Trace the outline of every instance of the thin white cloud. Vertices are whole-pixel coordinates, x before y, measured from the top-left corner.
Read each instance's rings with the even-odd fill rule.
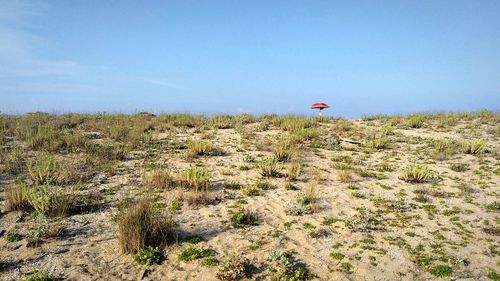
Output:
[[[83,64],[75,60],[48,59],[40,55],[40,50],[51,52],[46,48],[55,48],[52,42],[29,31],[29,27],[34,17],[45,17],[48,9],[38,2],[33,2],[26,0],[0,0],[0,77],[3,81],[0,85],[0,93],[20,93],[25,92],[45,94],[53,91],[61,93],[81,93],[86,92],[99,93],[120,90],[120,87],[126,87],[128,81],[137,84],[152,85],[172,89],[180,88],[168,80],[154,77],[134,77],[116,74],[119,70],[107,66]],[[125,83],[113,83],[113,81],[120,81]],[[104,83],[107,81],[112,83]]]

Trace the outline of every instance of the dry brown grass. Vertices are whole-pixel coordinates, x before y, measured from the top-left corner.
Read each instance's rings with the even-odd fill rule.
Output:
[[[146,186],[150,188],[165,189],[171,189],[175,187],[176,185],[176,181],[168,171],[158,170],[154,170],[150,175],[146,176],[144,182]]]
[[[151,201],[144,199],[137,204],[131,206],[122,216],[119,221],[118,228],[118,236],[119,246],[122,252],[135,254],[143,250],[148,246],[155,247],[164,247],[169,244],[173,243],[177,241],[177,235],[176,224],[171,216],[154,209]]]
[[[349,171],[345,170],[342,170],[337,172],[337,178],[340,182],[345,183],[349,183],[353,181],[353,177],[351,173]]]
[[[9,186],[6,191],[6,207],[7,211],[13,211],[20,210],[24,211],[32,209],[30,205],[28,195],[28,191],[25,185],[15,184],[16,185]]]

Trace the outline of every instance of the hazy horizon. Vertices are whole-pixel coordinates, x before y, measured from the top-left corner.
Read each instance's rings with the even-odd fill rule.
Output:
[[[0,0],[0,112],[10,114],[40,111],[61,113],[70,112],[104,112],[115,113],[154,112],[202,114],[227,113],[316,115],[308,106],[316,102],[326,102],[332,107],[324,114],[352,118],[375,114],[407,114],[417,112],[500,110],[500,1],[320,1],[254,1],[250,2],[228,1],[148,1],[144,2],[114,1],[54,1]]]

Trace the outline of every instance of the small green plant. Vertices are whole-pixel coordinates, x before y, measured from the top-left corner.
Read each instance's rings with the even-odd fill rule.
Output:
[[[171,203],[170,206],[170,210],[174,211],[178,211],[181,210],[182,206],[182,201],[178,199],[174,199]]]
[[[342,263],[341,262],[339,270],[346,273],[352,273],[353,271],[354,266],[350,263],[346,262]]]
[[[359,213],[350,218],[345,221],[345,225],[354,232],[369,232],[383,229],[383,221],[380,216],[368,210],[364,209],[359,209]]]
[[[332,252],[331,254],[330,252],[330,257],[336,260],[340,260],[344,259],[345,255],[341,253],[336,252]]]
[[[487,271],[487,277],[492,280],[497,281],[499,281],[500,279],[500,273],[498,273],[494,270],[490,268],[488,268]]]
[[[247,259],[236,254],[232,254],[225,257],[219,266],[218,271],[216,275],[219,280],[226,281],[236,281],[241,280],[246,277],[247,278],[251,278],[255,268],[251,262]]]
[[[253,185],[251,186],[249,186],[241,190],[242,193],[247,196],[263,196],[264,194],[263,190],[258,188],[257,186]]]
[[[182,261],[188,262],[191,261],[202,258],[214,256],[216,253],[216,251],[212,249],[192,246],[186,246],[188,247],[184,247],[182,251],[178,254],[178,258]]]
[[[239,209],[238,211],[233,213],[230,218],[233,227],[238,228],[243,228],[246,226],[253,225],[257,224],[258,218],[256,214],[247,209]]]
[[[324,225],[331,225],[335,223],[336,222],[340,221],[339,219],[332,217],[324,217],[322,223]]]
[[[273,251],[268,259],[272,264],[271,272],[273,273],[271,280],[285,280],[302,281],[312,279],[314,278],[314,275],[309,271],[305,265],[294,258],[292,252],[288,251]]]
[[[148,247],[142,251],[134,256],[134,261],[138,263],[143,265],[150,266],[154,264],[158,264],[161,262],[162,258],[162,253],[159,249],[158,247]]]
[[[217,266],[219,264],[219,260],[215,258],[211,257],[204,259],[202,262],[203,265],[208,266]]]
[[[267,181],[261,180],[259,180],[253,185],[257,188],[261,190],[268,190],[272,188],[273,187],[272,184]]]
[[[24,277],[23,281],[54,281],[58,279],[46,270],[33,270],[33,271],[28,274],[28,275]]]
[[[422,183],[427,181],[430,177],[431,172],[430,171],[426,166],[414,164],[411,164],[410,166],[404,167],[399,178],[407,182],[414,183]]]
[[[237,190],[243,189],[241,188],[243,187],[240,183],[233,181],[232,182],[226,183],[223,184],[224,189]]]
[[[21,236],[16,229],[12,229],[14,230],[9,231],[5,237],[5,241],[9,243],[11,243],[19,241],[23,238]]]
[[[465,163],[454,163],[450,164],[450,169],[456,172],[463,172],[469,170],[469,164]]]
[[[433,275],[437,277],[448,277],[452,275],[452,269],[450,266],[446,265],[436,265],[429,268],[429,272]]]
[[[197,244],[203,241],[204,241],[203,237],[202,237],[198,235],[192,235],[194,236],[190,236],[186,237],[185,242],[188,243],[193,244]]]
[[[255,158],[250,154],[244,154],[243,157],[243,162],[250,163],[251,163],[255,162]]]
[[[289,182],[287,182],[286,184],[285,182],[284,189],[287,190],[297,190],[298,188],[296,186]]]
[[[267,158],[258,163],[258,167],[261,175],[265,177],[279,177],[280,175],[278,167],[278,160],[274,157],[270,157],[272,158]]]
[[[199,168],[195,166],[192,166],[179,173],[177,180],[180,186],[190,190],[194,190],[195,192],[202,191],[208,191],[209,187],[210,176],[208,172]]]
[[[500,212],[500,202],[496,201],[491,203],[487,205],[486,206],[486,210],[489,212]]]

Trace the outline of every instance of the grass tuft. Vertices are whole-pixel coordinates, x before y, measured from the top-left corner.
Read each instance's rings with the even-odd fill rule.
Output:
[[[431,175],[431,172],[426,166],[414,164],[411,164],[410,166],[404,167],[401,173],[400,178],[406,182],[415,183],[422,183],[428,181]]]
[[[122,252],[136,254],[141,252],[149,247],[164,247],[169,244],[176,242],[177,238],[176,224],[171,216],[165,214],[154,208],[151,201],[147,200],[142,200],[137,204],[130,207],[126,211],[119,219],[118,228],[118,236],[119,246]]]

